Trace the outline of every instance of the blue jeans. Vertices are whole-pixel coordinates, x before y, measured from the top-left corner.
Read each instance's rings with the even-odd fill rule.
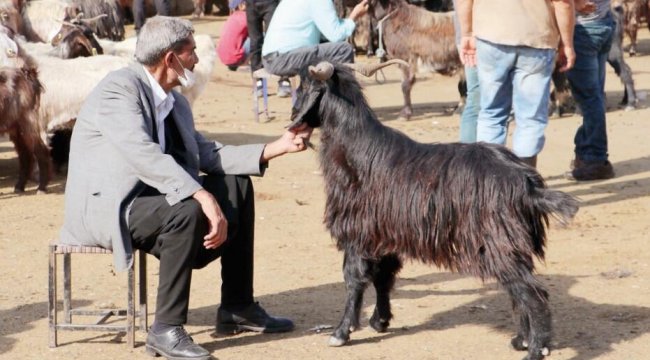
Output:
[[[545,141],[544,132],[548,122],[548,107],[550,95],[550,82],[555,60],[555,49],[538,49],[529,47],[501,45],[477,39],[477,61],[480,92],[480,109],[477,124],[477,140],[490,143],[505,144],[507,132],[507,121],[512,109],[515,113],[516,127],[513,137],[513,152],[520,157],[531,157],[536,155],[542,150]]]
[[[606,127],[606,103],[604,89],[607,57],[613,39],[614,21],[610,14],[607,18],[583,24],[576,24],[574,35],[574,44],[576,55],[576,64],[567,74],[573,95],[583,114],[583,123],[578,129],[574,138],[575,154],[579,159],[585,162],[603,162],[608,160],[608,151]]]
[[[480,91],[477,67],[473,67],[465,66],[465,73],[467,92],[465,106],[461,115],[460,128],[460,142],[465,143],[471,143],[476,142],[476,137],[477,119],[480,107]]]

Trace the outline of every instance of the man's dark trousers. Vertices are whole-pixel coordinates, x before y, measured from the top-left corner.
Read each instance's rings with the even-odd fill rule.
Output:
[[[137,198],[132,205],[129,217],[129,226],[133,241],[133,246],[157,257],[160,261],[159,280],[155,321],[172,325],[186,324],[189,302],[192,270],[204,267],[217,258],[221,257],[222,270],[221,305],[224,309],[234,310],[253,303],[253,256],[254,234],[254,200],[252,183],[248,176],[218,175],[202,176],[204,188],[215,196],[228,222],[228,240],[218,248],[209,250],[203,246],[203,238],[208,232],[208,222],[198,202],[190,197],[170,207],[164,196],[151,189]]]

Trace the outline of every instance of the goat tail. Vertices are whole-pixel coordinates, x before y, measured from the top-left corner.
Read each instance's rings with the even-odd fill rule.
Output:
[[[536,206],[541,213],[553,215],[562,225],[567,225],[577,212],[580,204],[576,198],[564,192],[545,188],[538,188],[537,191],[541,194],[537,197]]]

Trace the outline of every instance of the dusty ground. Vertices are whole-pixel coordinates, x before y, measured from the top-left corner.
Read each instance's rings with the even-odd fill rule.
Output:
[[[322,224],[323,186],[315,153],[310,151],[274,160],[264,179],[254,179],[257,192],[256,297],[271,313],[293,317],[297,326],[294,332],[281,335],[246,334],[232,337],[213,337],[213,324],[219,296],[219,266],[218,262],[195,274],[188,329],[196,340],[220,359],[519,359],[524,357],[507,346],[515,330],[508,299],[493,283],[483,285],[477,279],[462,277],[418,264],[407,264],[401,273],[392,297],[395,317],[387,334],[376,334],[365,325],[373,305],[374,293],[368,291],[362,317],[364,327],[353,335],[349,347],[327,348],[328,331],[319,334],[309,329],[322,324],[336,325],[342,312],[344,294],[341,269],[342,258]],[[551,120],[547,133],[547,144],[539,159],[539,169],[552,188],[560,189],[582,199],[582,208],[569,228],[551,227],[546,262],[537,264],[540,275],[550,290],[555,332],[553,359],[648,359],[650,351],[650,262],[648,213],[650,209],[650,113],[644,100],[641,109],[627,113],[616,108],[623,87],[610,71],[607,84],[610,106],[608,119],[611,159],[618,175],[610,181],[575,183],[562,178],[572,157],[572,138],[580,119],[574,116]],[[18,164],[11,143],[4,137],[0,138],[0,210],[6,220],[0,230],[0,273],[0,359],[122,359],[145,358],[143,333],[138,333],[136,349],[128,349],[120,336],[88,332],[61,332],[57,349],[47,347],[47,244],[62,223],[64,176],[57,176],[51,184],[51,194],[36,196],[33,182],[25,195],[12,194]],[[245,71],[231,72],[218,63],[209,86],[194,106],[198,129],[209,137],[227,143],[267,142],[280,134],[288,121],[290,100],[271,97],[272,121],[256,124],[253,119],[249,77]],[[422,74],[414,90],[415,116],[411,122],[396,121],[401,99],[397,71],[387,70],[388,83],[381,85],[365,79],[367,96],[382,122],[424,142],[449,142],[457,139],[459,117],[444,113],[456,100],[454,79]],[[74,260],[74,287],[76,304],[100,307],[125,304],[125,274],[113,274],[109,256],[86,256]],[[650,91],[650,36],[645,29],[640,34],[640,55],[629,59],[639,92]],[[196,22],[197,32],[207,32],[217,36],[225,18],[209,18]],[[157,260],[149,258],[149,303],[153,310],[157,277]]]

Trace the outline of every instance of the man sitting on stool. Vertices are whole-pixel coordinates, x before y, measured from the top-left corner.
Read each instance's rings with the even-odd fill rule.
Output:
[[[69,167],[65,195],[65,217],[60,240],[65,244],[99,246],[113,250],[115,267],[119,271],[128,269],[133,263],[133,249],[140,249],[160,259],[159,280],[155,319],[146,339],[146,352],[176,359],[209,359],[209,351],[194,343],[183,327],[187,320],[192,270],[204,267],[217,258],[221,258],[221,302],[216,319],[216,332],[233,333],[244,331],[273,332],[291,331],[294,326],[291,320],[269,316],[253,298],[254,201],[252,184],[248,175],[262,175],[270,159],[288,153],[302,151],[311,133],[309,128],[286,132],[278,139],[268,144],[229,146],[205,139],[195,128],[189,102],[172,88],[176,86],[192,86],[194,79],[192,70],[198,61],[191,22],[185,19],[157,16],[146,22],[139,33],[135,54],[137,63],[107,75],[88,97],[78,116],[71,142]],[[199,170],[208,175],[199,176]]]
[[[368,8],[368,0],[364,0],[355,6],[347,19],[340,19],[337,14],[332,0],[282,0],[276,9],[266,34],[262,50],[262,60],[264,67],[269,73],[280,76],[296,76],[304,66],[312,63],[316,58],[335,62],[348,63],[354,62],[354,48],[344,40],[353,33],[355,26],[355,20],[366,13]],[[322,34],[329,42],[320,44]]]

